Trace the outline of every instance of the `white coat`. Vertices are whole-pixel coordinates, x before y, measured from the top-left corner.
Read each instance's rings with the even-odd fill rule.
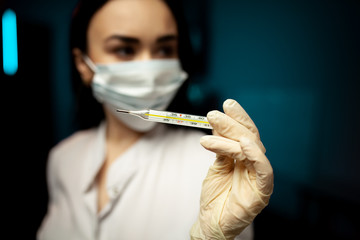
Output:
[[[153,130],[146,134],[112,164],[108,172],[107,181],[107,189],[110,200],[100,213],[97,212],[97,196],[96,177],[105,159],[105,123],[96,128],[77,132],[54,147],[50,152],[47,171],[49,194],[50,198],[47,213],[36,236],[38,240],[158,240],[183,240],[190,239],[189,234],[192,224],[196,221],[199,211],[200,194],[202,182],[206,175],[209,167],[215,161],[215,154],[206,150],[200,145],[199,140],[203,133],[193,129],[180,129],[170,128],[164,124],[160,124]],[[252,239],[252,228],[248,227],[237,239]]]

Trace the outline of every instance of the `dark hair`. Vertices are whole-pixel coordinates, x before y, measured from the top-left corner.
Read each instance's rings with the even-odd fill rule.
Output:
[[[97,126],[104,117],[102,106],[96,100],[92,94],[91,87],[84,85],[72,59],[72,76],[73,86],[77,102],[77,115],[75,120],[77,129],[84,129]],[[87,32],[89,23],[92,16],[109,0],[80,0],[73,13],[72,18],[70,34],[70,49],[78,48],[85,53],[87,52]],[[184,70],[191,76],[194,69],[193,56],[193,51],[191,46],[190,39],[181,2],[180,0],[162,0],[166,3],[173,15],[177,24],[179,40],[178,48],[180,62]],[[190,80],[189,78],[183,85],[168,108],[169,111],[187,112],[191,113],[192,108],[187,96],[187,90]]]

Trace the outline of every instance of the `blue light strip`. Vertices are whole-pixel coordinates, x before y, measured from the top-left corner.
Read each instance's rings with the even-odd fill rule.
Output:
[[[17,37],[17,30],[16,15],[14,11],[8,8],[2,15],[2,39],[3,47],[2,45],[3,51],[3,69],[5,74],[9,75],[13,75],[17,72],[18,68],[18,60]]]

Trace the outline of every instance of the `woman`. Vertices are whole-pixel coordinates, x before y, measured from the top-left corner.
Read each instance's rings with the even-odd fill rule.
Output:
[[[133,109],[153,108],[162,110],[170,108],[170,103],[176,101],[175,95],[181,95],[186,82],[189,65],[186,52],[189,46],[178,10],[177,1],[145,0],[82,1],[75,12],[72,27],[72,49],[75,65],[84,87],[80,88],[83,95],[91,93],[102,107],[105,118],[98,126],[77,132],[53,148],[49,157],[48,169],[49,201],[48,212],[38,232],[38,239],[231,239],[237,236],[241,239],[252,239],[251,223],[255,217],[268,203],[273,187],[273,178],[271,165],[264,154],[265,150],[261,142],[256,127],[247,114],[235,100],[224,101],[224,113],[212,110],[207,116],[214,130],[214,136],[203,136],[202,132],[192,129],[181,129],[144,121],[138,118],[117,113],[116,108]],[[96,107],[87,107],[85,111],[89,115],[82,119],[90,126],[97,123],[89,116],[97,112]],[[90,105],[95,102],[81,102]]]

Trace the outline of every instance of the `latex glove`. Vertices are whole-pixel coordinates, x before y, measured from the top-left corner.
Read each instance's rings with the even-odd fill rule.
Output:
[[[200,204],[200,213],[197,221],[193,226],[190,233],[192,239],[233,239],[243,231],[254,219],[268,203],[273,190],[273,171],[269,161],[265,155],[265,149],[261,141],[257,128],[251,119],[242,107],[234,100],[229,99],[224,102],[223,107],[225,114],[218,111],[212,111],[208,113],[207,118],[214,130],[214,135],[202,137],[200,143],[207,149],[216,153],[217,157],[214,163],[210,168],[202,186],[202,190]]]

